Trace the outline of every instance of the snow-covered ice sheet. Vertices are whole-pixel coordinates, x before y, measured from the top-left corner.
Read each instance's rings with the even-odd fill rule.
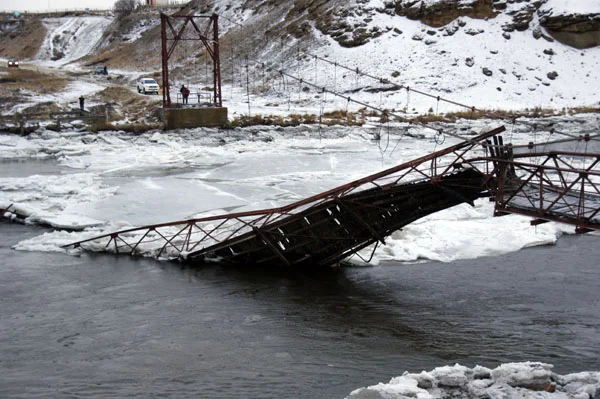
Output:
[[[410,262],[422,260],[431,260],[449,262],[459,259],[468,259],[486,256],[495,256],[533,246],[554,244],[563,233],[573,233],[574,227],[555,223],[550,223],[534,227],[530,225],[530,219],[516,215],[509,215],[498,218],[492,217],[494,205],[485,198],[475,201],[475,207],[464,204],[433,214],[410,224],[399,231],[394,232],[386,241],[386,245],[379,249],[376,258],[370,263],[378,263],[382,261],[401,261]],[[363,257],[368,257],[373,247],[368,247],[361,252]],[[352,258],[353,262],[360,262],[360,259]]]
[[[97,175],[87,173],[83,174],[47,175],[34,175],[27,177],[0,177],[0,208],[6,209],[10,206],[11,211],[24,218],[27,223],[49,225],[59,229],[81,230],[87,227],[103,224],[102,220],[94,219],[84,214],[70,211],[68,208],[74,205],[98,200],[104,197],[113,195],[117,188],[105,186]]]

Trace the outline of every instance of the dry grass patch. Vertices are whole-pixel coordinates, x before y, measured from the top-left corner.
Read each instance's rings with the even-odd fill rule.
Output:
[[[126,88],[122,87],[114,86],[116,87],[108,87],[103,90],[98,92],[94,94],[94,99],[103,102],[129,102],[134,100],[139,97],[137,94]]]
[[[31,106],[23,110],[22,114],[33,114],[37,115],[41,117],[50,118],[52,114],[64,111],[63,107],[53,102],[42,102],[44,103],[39,103]]]
[[[51,74],[46,74],[32,70],[21,68],[14,68],[0,67],[0,92],[3,94],[7,92],[24,89],[41,94],[54,93],[64,90],[70,80]]]
[[[600,113],[600,107],[588,107],[583,106],[579,107],[575,107],[567,109],[567,113],[571,115],[577,114],[592,113]]]
[[[446,115],[436,114],[425,114],[423,115],[419,115],[413,118],[397,118],[398,120],[403,121],[409,121],[423,123],[446,122],[444,123],[455,122],[457,118]]]
[[[20,26],[14,30],[8,31],[0,34],[0,56],[4,58],[16,58],[20,60],[33,58],[39,50],[45,38],[47,31],[41,20],[36,18],[32,19],[23,19],[23,21]]]
[[[162,105],[160,96],[143,96],[138,94],[127,88],[116,86],[112,86],[94,94],[93,100],[109,105],[114,109],[118,109],[119,119],[124,117],[132,121],[133,125],[139,122],[145,123],[149,120],[154,121],[159,121],[159,111]]]
[[[153,71],[160,70],[162,65],[161,61],[160,34],[155,37],[148,38],[145,36],[134,43],[120,43],[101,52],[83,58],[87,66],[96,65],[106,65],[110,68],[144,71]]]
[[[343,110],[336,110],[328,112],[324,112],[321,119],[322,123],[329,126],[333,125],[354,126],[362,126],[365,122],[365,117],[367,116],[363,111],[359,111],[359,113],[350,112]]]
[[[436,114],[430,113],[410,118],[402,118],[401,121],[413,121],[422,123],[439,122],[451,123],[455,122],[459,119],[465,119],[472,120],[481,119],[508,120],[523,117],[538,118],[552,116],[558,116],[567,113],[571,115],[586,113],[600,113],[600,107],[581,106],[561,110],[549,108],[536,107],[515,111],[492,109],[478,109],[466,111],[452,112],[444,114]]]
[[[244,127],[260,125],[289,127],[290,126],[297,126],[303,124],[321,124],[327,126],[337,125],[352,126],[361,126],[365,123],[364,119],[360,118],[358,114],[344,111],[331,111],[333,112],[324,113],[321,118],[314,114],[292,114],[284,116],[268,115],[264,115],[258,114],[250,116],[242,115],[231,120],[226,127],[230,128],[239,127]]]
[[[250,116],[242,115],[233,119],[225,126],[226,128],[245,127],[261,125],[270,126],[297,126],[301,124],[307,124],[314,123],[316,119],[316,115],[307,115],[293,114],[286,117],[273,115],[263,115],[257,114]]]

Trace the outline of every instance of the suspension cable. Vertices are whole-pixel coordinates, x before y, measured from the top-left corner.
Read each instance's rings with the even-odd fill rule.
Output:
[[[387,78],[384,78],[369,74],[357,68],[352,68],[316,55],[305,50],[301,50],[298,43],[297,49],[298,53],[298,60],[300,55],[300,51],[313,58],[331,65],[335,67],[339,67],[348,71],[356,73],[356,76],[358,80],[358,75],[370,78],[382,84],[392,84],[396,86],[400,89],[405,88],[418,94],[445,102],[468,109],[475,110],[476,108],[470,105],[463,104],[455,101],[408,87],[403,84],[396,83]],[[244,25],[224,16],[220,15],[220,17],[225,19],[234,24],[244,28]],[[292,50],[294,46],[286,44],[282,41],[282,47],[286,47]]]

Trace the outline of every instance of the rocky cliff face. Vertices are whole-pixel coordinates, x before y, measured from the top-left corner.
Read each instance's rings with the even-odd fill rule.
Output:
[[[385,0],[378,5],[368,0],[355,0],[354,4],[349,3],[341,4],[331,1],[322,0],[317,2],[308,2],[309,6],[300,9],[307,11],[303,17],[303,30],[296,28],[293,32],[297,38],[309,32],[307,21],[312,20],[321,32],[331,37],[344,47],[356,47],[362,45],[392,29],[391,28],[374,26],[370,23],[379,13],[406,17],[412,20],[419,21],[433,28],[450,28],[453,22],[465,17],[475,19],[493,19],[503,14],[509,17],[508,22],[504,23],[502,29],[509,37],[511,32],[531,30],[535,38],[544,37],[550,41],[554,39],[576,48],[587,48],[600,45],[600,13],[580,12],[565,13],[555,11],[547,0]],[[303,14],[295,12],[300,8],[295,2],[292,10],[297,17]]]
[[[551,9],[539,11],[539,19],[541,24],[548,32],[554,38],[563,43],[579,49],[600,46],[600,13],[590,14],[557,14]]]
[[[496,16],[498,12],[494,10],[494,0],[449,0],[436,2],[419,0],[401,0],[395,3],[395,10],[398,15],[406,17],[413,20],[418,20],[432,27],[441,27],[446,25],[460,17],[468,17],[478,19],[492,18]]]
[[[567,13],[555,10],[547,0],[400,0],[393,3],[396,14],[414,20],[418,20],[432,27],[443,27],[462,17],[481,19],[494,18],[501,13],[511,16],[511,21],[503,26],[504,32],[523,31],[532,28],[534,36],[538,38],[545,34],[531,24],[536,20],[539,20],[539,24],[546,29],[549,35],[562,43],[578,48],[587,48],[600,45],[600,12],[577,12]]]

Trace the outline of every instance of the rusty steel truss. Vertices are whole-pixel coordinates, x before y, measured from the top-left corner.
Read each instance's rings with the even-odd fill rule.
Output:
[[[373,251],[393,232],[422,217],[461,203],[471,203],[478,198],[487,197],[496,202],[495,216],[514,213],[533,217],[532,224],[554,221],[572,224],[581,233],[600,228],[600,154],[572,151],[539,151],[533,146],[526,151],[503,143],[501,135],[505,127],[500,127],[461,143],[282,207],[185,220],[123,230],[68,245],[95,251],[106,251],[123,254],[152,256],[159,259],[174,259],[194,263],[216,262],[247,265],[324,266],[335,264],[366,247],[375,243]]]
[[[323,266],[333,264],[374,243],[385,243],[385,237],[404,226],[424,216],[464,202],[471,203],[477,198],[489,195],[491,174],[485,172],[487,161],[470,161],[466,156],[477,149],[481,151],[486,140],[505,131],[503,126],[469,140],[283,207],[186,220],[129,229],[74,243],[72,247],[83,247],[87,249],[135,255],[149,255],[161,259],[178,259],[190,262],[217,262],[241,264],[274,264],[290,266]]]
[[[169,74],[169,61],[178,43],[182,41],[201,41],[213,62],[213,97],[212,102],[215,107],[222,107],[221,80],[219,46],[218,14],[213,14],[209,16],[203,15],[168,15],[161,13],[162,71],[163,93],[163,107],[167,108],[171,106]],[[209,20],[204,28],[200,29],[199,20]],[[191,31],[191,35],[184,35]]]
[[[578,234],[600,229],[600,153],[588,153],[564,151],[550,151],[513,154],[505,160],[499,162],[498,181],[495,199],[495,215],[499,216],[509,213],[520,214],[534,218],[531,223],[535,225],[551,221],[560,222],[575,225]]]

